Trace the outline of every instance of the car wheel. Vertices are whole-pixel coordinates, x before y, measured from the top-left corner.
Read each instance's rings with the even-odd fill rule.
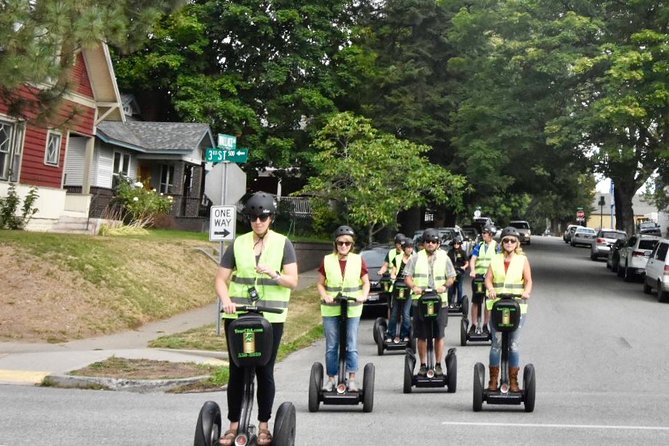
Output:
[[[598,257],[594,252],[591,252],[590,257],[591,260],[596,261]]]
[[[633,277],[633,274],[628,267],[628,265],[626,264],[624,269],[623,276],[624,281],[628,282],[632,281]]]
[[[624,272],[619,262],[616,269],[617,276],[621,278],[623,277]]]
[[[659,280],[657,283],[657,293],[658,301],[662,303],[669,303],[669,293],[664,291],[662,288],[662,285]]]
[[[644,278],[643,288],[643,292],[646,294],[651,294],[652,289],[651,285],[650,287],[646,281],[646,278]]]

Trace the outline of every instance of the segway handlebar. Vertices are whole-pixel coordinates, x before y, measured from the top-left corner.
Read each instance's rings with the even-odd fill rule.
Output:
[[[502,294],[497,294],[496,297],[500,299],[519,299],[526,300],[520,294],[506,293],[500,293]]]
[[[253,313],[274,313],[278,314],[283,313],[283,309],[272,307],[257,305],[236,305],[236,311],[245,311]],[[225,312],[221,309],[221,313]]]

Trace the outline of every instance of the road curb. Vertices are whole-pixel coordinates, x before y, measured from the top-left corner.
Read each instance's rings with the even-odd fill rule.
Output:
[[[52,374],[44,377],[44,383],[58,387],[73,388],[80,388],[101,387],[108,390],[136,392],[137,393],[164,392],[180,386],[195,384],[201,381],[209,379],[211,375],[203,375],[194,377],[169,379],[149,380],[138,380],[118,378],[77,376],[69,375]],[[224,390],[227,386],[221,388]]]

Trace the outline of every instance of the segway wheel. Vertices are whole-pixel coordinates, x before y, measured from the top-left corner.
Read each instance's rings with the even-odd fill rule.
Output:
[[[447,376],[447,393],[455,393],[457,386],[457,358],[455,353],[455,349],[450,349],[445,359],[446,368]]]
[[[309,389],[308,404],[308,408],[310,412],[317,412],[319,409],[320,399],[320,395],[323,384],[323,366],[320,362],[315,362],[312,366],[311,371]]]
[[[363,375],[363,412],[371,413],[373,409],[374,399],[375,368],[373,363],[367,363],[364,368]]]
[[[194,446],[211,446],[218,445],[221,434],[221,414],[220,409],[217,403],[212,401],[206,401],[201,409],[198,417],[194,439]]]
[[[461,322],[460,335],[460,342],[461,346],[466,346],[467,340],[467,332],[468,324],[467,320],[463,318]]]
[[[379,340],[378,333],[379,333],[378,328],[384,325],[385,325],[385,319],[381,317],[377,317],[374,322],[373,328],[373,332],[374,342],[378,344]]]
[[[376,333],[374,337],[376,338],[377,350],[377,355],[381,357],[384,353],[385,348],[384,341],[385,334],[383,328],[383,326],[380,325],[376,326]]]
[[[524,408],[526,412],[533,412],[535,405],[535,391],[536,383],[535,370],[533,364],[528,364],[524,367],[523,374],[523,392]]]
[[[462,309],[462,315],[463,319],[466,319],[468,314],[469,306],[469,301],[467,295],[463,296],[461,311]]]
[[[480,362],[475,364],[474,369],[473,396],[473,411],[478,412],[482,410],[483,396],[484,385],[485,375],[485,366]]]
[[[295,442],[296,420],[296,411],[294,405],[290,402],[285,402],[280,405],[276,415],[276,420],[274,426],[273,437],[272,444],[278,446],[294,446]]]
[[[411,358],[408,352],[405,356],[404,378],[403,383],[403,393],[408,394],[412,392],[413,376],[413,366]]]

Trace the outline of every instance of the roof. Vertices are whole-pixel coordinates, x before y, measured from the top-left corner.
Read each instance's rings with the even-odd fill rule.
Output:
[[[189,153],[200,146],[203,139],[208,138],[207,142],[213,145],[213,141],[208,124],[198,123],[162,122],[131,121],[123,122],[112,122],[106,121],[99,124],[97,130],[97,136],[105,142],[147,153],[164,154],[170,154]]]

